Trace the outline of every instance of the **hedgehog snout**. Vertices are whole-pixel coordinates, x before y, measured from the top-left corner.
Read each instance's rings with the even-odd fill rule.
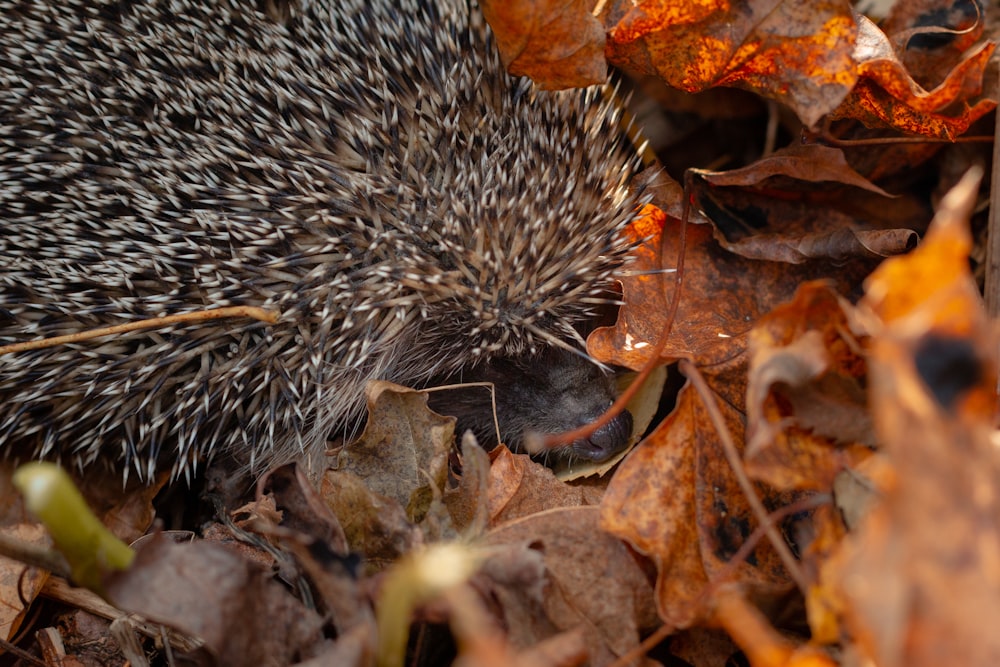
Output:
[[[464,372],[457,377],[445,378],[433,384],[452,384],[460,382],[487,382],[494,386],[501,441],[516,451],[522,451],[527,434],[561,434],[597,421],[611,405],[616,395],[613,376],[582,355],[559,349],[549,349],[538,355],[496,359]],[[434,410],[457,417],[457,431],[471,430],[485,447],[490,448],[498,444],[490,392],[471,387],[463,392],[432,393],[428,401]],[[588,436],[544,454],[545,458],[575,458],[598,462],[609,459],[627,446],[632,431],[632,417],[626,410]]]
[[[571,443],[570,448],[575,456],[587,460],[599,463],[609,459],[620,452],[627,446],[632,431],[633,421],[630,411],[624,410],[612,420],[595,431],[588,437],[575,440]],[[595,421],[601,415],[595,415]]]

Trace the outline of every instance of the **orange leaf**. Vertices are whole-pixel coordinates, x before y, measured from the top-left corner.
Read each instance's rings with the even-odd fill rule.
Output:
[[[484,0],[481,4],[482,10],[493,31],[505,67],[514,76],[530,76],[542,89],[562,89],[603,83],[607,77],[607,65],[604,58],[605,42],[604,27],[590,12],[593,2],[589,0],[552,0],[545,2],[526,0],[503,2]]]
[[[787,104],[810,126],[841,103],[857,79],[851,55],[857,26],[848,3],[831,0],[749,0],[735,4],[721,0],[680,3],[658,0],[614,6],[601,15],[609,26],[608,57],[614,63],[659,76],[670,85],[688,92],[698,92],[714,86],[736,86]]]
[[[866,284],[866,295],[862,305],[870,308],[883,321],[890,324],[908,318],[928,320],[956,335],[967,334],[983,315],[978,289],[968,272],[968,256],[973,245],[968,225],[979,182],[965,179],[942,200],[940,209],[920,246],[908,255],[887,260],[870,276]]]
[[[801,281],[827,276],[847,289],[869,271],[870,262],[858,261],[835,267],[818,262],[793,265],[774,261],[756,261],[729,252],[713,238],[719,233],[709,224],[688,224],[685,269],[678,311],[662,359],[666,362],[688,357],[701,367],[727,362],[741,355],[746,347],[746,334],[758,318],[776,305],[790,298]],[[635,251],[628,275],[622,278],[624,305],[615,327],[600,327],[589,336],[588,346],[592,354],[615,364],[636,369],[641,368],[666,327],[665,319],[674,287],[674,275],[661,270],[677,262],[681,222],[657,210],[630,233],[645,240]],[[737,404],[743,404],[738,386],[726,396]]]
[[[859,21],[859,35],[854,55],[861,79],[843,104],[830,115],[835,118],[854,118],[871,127],[889,127],[912,134],[951,139],[965,132],[970,124],[996,107],[995,100],[979,100],[969,104],[981,92],[983,72],[997,44],[986,42],[971,50],[935,89],[927,91],[915,81],[897,56],[887,36],[871,20],[861,17]],[[945,110],[960,104],[960,111],[956,114]]]
[[[866,371],[859,344],[850,333],[845,309],[849,308],[825,282],[803,284],[792,301],[777,308],[760,320],[750,335],[751,367],[747,396],[748,438],[746,456],[748,473],[781,489],[807,489],[831,491],[835,476],[846,467],[851,467],[868,455],[875,440],[865,395]],[[858,442],[860,447],[845,447]]]
[[[719,440],[697,393],[688,385],[681,393],[673,413],[623,463],[609,485],[601,504],[602,528],[624,540],[653,561],[658,571],[656,590],[657,609],[664,621],[677,627],[687,627],[704,617],[706,610],[699,607],[706,584],[717,579],[753,529],[751,511],[722,452]],[[753,596],[771,599],[786,593],[790,584],[778,558],[767,543],[759,543],[752,557],[735,568],[737,579]],[[742,416],[727,403],[721,402],[727,425],[737,442],[742,440]]]
[[[780,175],[803,181],[816,182],[834,182],[861,188],[888,197],[893,196],[863,177],[850,167],[840,149],[816,144],[794,144],[777,151],[743,168],[721,171],[694,170],[699,177],[716,186],[743,186],[758,185],[768,178]]]
[[[888,260],[872,278],[862,306],[876,316],[869,359],[872,409],[879,438],[896,474],[886,477],[879,490],[882,500],[844,541],[841,548],[823,567],[823,580],[839,594],[846,633],[855,639],[861,659],[883,666],[984,665],[1000,662],[1000,636],[995,631],[995,621],[1000,615],[1000,496],[996,491],[1000,470],[1000,454],[993,440],[997,398],[997,337],[969,273],[965,252],[969,246],[968,219],[982,173],[967,175],[946,195],[924,244],[909,256]]]

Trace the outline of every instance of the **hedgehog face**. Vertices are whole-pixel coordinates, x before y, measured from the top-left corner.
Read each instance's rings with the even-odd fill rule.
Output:
[[[501,429],[499,440],[515,451],[522,449],[524,438],[530,433],[542,435],[564,433],[596,421],[612,404],[616,396],[613,376],[579,354],[563,350],[548,349],[544,353],[512,359],[496,359],[454,377],[441,380],[440,384],[459,382],[488,382],[494,385],[497,418]],[[482,445],[491,448],[498,444],[491,397],[488,388],[469,387],[460,391],[431,393],[428,402],[434,410],[456,417],[458,432],[471,431]],[[564,448],[543,455],[600,462],[609,459],[627,446],[632,430],[632,416],[626,411],[588,437],[579,439]]]

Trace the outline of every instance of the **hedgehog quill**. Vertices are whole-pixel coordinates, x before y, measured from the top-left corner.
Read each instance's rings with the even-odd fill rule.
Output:
[[[332,434],[356,432],[362,420],[364,383],[375,377],[413,386],[486,378],[496,382],[503,439],[516,446],[525,431],[558,432],[595,419],[611,402],[610,380],[582,354],[581,327],[615,296],[609,292],[630,248],[621,234],[638,204],[628,186],[639,165],[635,150],[621,137],[619,107],[603,89],[546,93],[505,74],[476,6],[450,0],[417,2],[308,0],[270,5],[244,0],[0,2],[0,345],[154,317],[233,305],[259,306],[280,314],[276,324],[236,319],[166,327],[0,357],[0,448],[7,454],[55,459],[80,469],[99,463],[148,481],[163,469],[187,479],[213,457],[230,456],[258,472],[275,463],[321,454]],[[566,453],[601,461],[623,446],[627,416]],[[457,403],[458,422],[489,442],[493,428],[484,403]]]

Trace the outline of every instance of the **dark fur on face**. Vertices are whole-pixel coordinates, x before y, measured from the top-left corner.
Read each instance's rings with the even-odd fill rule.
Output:
[[[544,354],[515,359],[498,359],[440,383],[447,384],[458,382],[491,382],[494,386],[501,441],[515,451],[523,447],[524,438],[528,433],[555,434],[572,430],[597,420],[615,400],[614,376],[580,355],[562,350],[548,350]],[[481,445],[489,449],[498,444],[489,387],[470,387],[459,390],[431,393],[429,403],[437,412],[457,417],[458,432],[472,431]],[[570,445],[554,451],[557,456],[599,462],[609,459],[627,446],[632,427],[632,415],[626,411],[588,437],[576,440]]]

